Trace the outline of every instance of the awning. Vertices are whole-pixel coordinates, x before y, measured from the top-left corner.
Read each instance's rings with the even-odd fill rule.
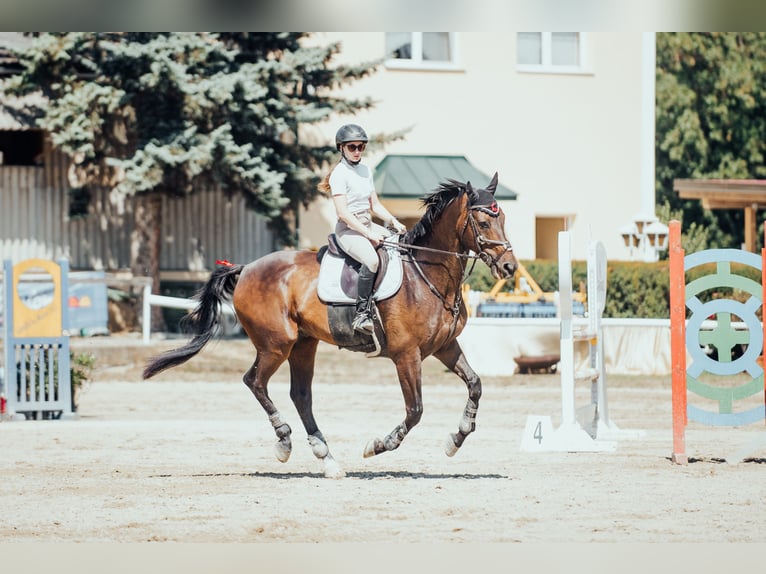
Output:
[[[757,210],[766,208],[766,180],[720,179],[674,179],[673,188],[682,199],[701,199],[702,206],[707,209],[743,209],[745,214],[745,250],[756,253],[757,217]]]
[[[482,188],[489,184],[493,174],[485,174],[472,165],[464,156],[448,155],[388,155],[376,166],[374,180],[377,193],[381,198],[418,199],[433,191],[446,179],[453,179],[463,182],[470,182],[475,188]],[[517,193],[499,183],[494,197],[503,200],[516,200]]]

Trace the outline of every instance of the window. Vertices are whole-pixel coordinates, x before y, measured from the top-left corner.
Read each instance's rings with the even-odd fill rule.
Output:
[[[585,34],[577,32],[519,32],[517,36],[517,70],[528,72],[561,73],[589,73],[587,68],[585,44]]]
[[[454,34],[449,32],[394,32],[385,34],[386,67],[391,68],[444,69],[456,69],[455,46]]]

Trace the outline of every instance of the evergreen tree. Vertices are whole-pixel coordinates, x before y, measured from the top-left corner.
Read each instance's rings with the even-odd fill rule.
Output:
[[[684,227],[694,223],[706,230],[708,247],[728,247],[739,245],[744,239],[744,216],[741,210],[704,210],[698,200],[681,200],[673,189],[673,178],[724,178],[751,179],[766,178],[766,33],[662,33],[657,35],[657,67],[656,180],[658,204],[668,213],[683,209]]]
[[[184,196],[211,185],[228,195],[242,193],[248,206],[267,217],[285,245],[295,244],[294,214],[301,203],[307,204],[316,196],[317,169],[336,155],[334,145],[310,145],[301,141],[301,127],[325,121],[332,113],[349,114],[373,105],[370,99],[346,99],[335,96],[336,88],[372,73],[379,62],[367,62],[354,66],[333,65],[340,45],[308,46],[303,33],[36,33],[31,47],[15,52],[23,70],[0,87],[15,96],[39,91],[48,99],[44,108],[37,111],[38,125],[48,131],[54,144],[73,158],[75,170],[84,186],[107,186],[116,200],[135,197],[135,220],[131,249],[133,274],[153,276],[155,293],[159,291],[159,273],[162,195]],[[382,135],[383,142],[396,137]]]

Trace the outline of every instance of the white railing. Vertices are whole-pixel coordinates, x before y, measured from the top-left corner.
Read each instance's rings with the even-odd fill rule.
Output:
[[[198,301],[191,299],[157,295],[151,293],[151,285],[148,284],[143,287],[142,306],[142,335],[144,344],[149,344],[151,336],[151,306],[157,306],[169,308],[190,310],[197,306]],[[222,311],[225,315],[236,316],[233,308],[229,305],[222,305]]]

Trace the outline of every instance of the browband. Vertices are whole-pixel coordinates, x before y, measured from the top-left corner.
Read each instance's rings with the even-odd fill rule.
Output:
[[[495,200],[491,204],[487,205],[475,205],[471,206],[471,210],[478,210],[488,214],[489,215],[494,217],[498,217],[500,212],[499,206]]]

